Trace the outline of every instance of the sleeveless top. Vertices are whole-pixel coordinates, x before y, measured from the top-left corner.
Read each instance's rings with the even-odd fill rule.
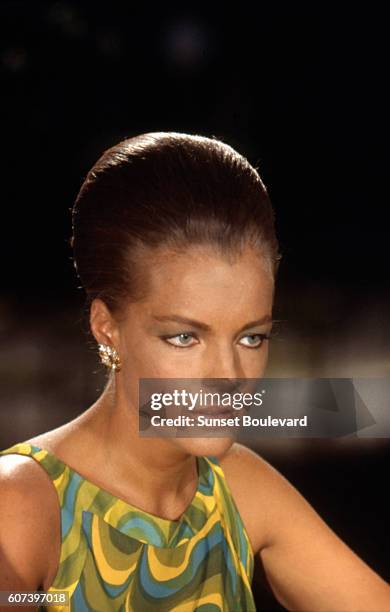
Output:
[[[57,492],[61,511],[61,549],[58,570],[48,593],[65,590],[69,593],[69,606],[53,605],[41,606],[40,610],[79,612],[89,611],[146,612],[255,612],[256,608],[251,588],[254,564],[253,553],[248,536],[218,460],[212,456],[197,457],[198,483],[196,492],[190,504],[178,520],[169,520],[144,511],[113,495],[85,478],[50,452],[31,443],[19,442],[0,452],[0,456],[13,453],[33,457],[49,475]]]

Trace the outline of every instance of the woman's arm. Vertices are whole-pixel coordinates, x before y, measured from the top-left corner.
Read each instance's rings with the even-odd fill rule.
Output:
[[[300,493],[276,470],[267,462],[245,446],[236,443],[220,461],[247,529],[255,553],[260,556],[269,583],[278,601],[288,609],[309,612],[390,612],[390,586],[363,561],[333,532]]]
[[[55,510],[58,505],[54,488],[48,476],[32,458],[13,455],[6,455],[0,458],[0,590],[38,590],[44,583],[49,573],[51,560],[56,551],[56,536]]]

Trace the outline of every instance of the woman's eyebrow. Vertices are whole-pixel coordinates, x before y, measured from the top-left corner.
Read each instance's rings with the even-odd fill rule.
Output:
[[[211,328],[208,324],[175,314],[170,315],[154,315],[154,319],[161,322],[176,322],[189,325],[204,331],[211,331]],[[238,330],[238,334],[239,333],[244,330],[255,326],[264,324],[272,321],[272,316],[268,314],[261,318],[247,323]]]

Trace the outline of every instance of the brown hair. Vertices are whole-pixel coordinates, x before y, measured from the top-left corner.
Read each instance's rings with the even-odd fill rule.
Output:
[[[249,242],[267,259],[275,278],[281,257],[274,227],[274,212],[266,189],[257,171],[247,160],[230,146],[215,138],[171,132],[151,132],[124,140],[105,151],[88,173],[78,195],[72,210],[72,224],[73,234],[70,241],[74,254],[74,265],[87,295],[87,307],[97,297],[103,300],[112,313],[119,314],[126,301],[141,299],[148,292],[144,266],[157,249],[162,251],[167,248],[179,252],[195,244],[209,245],[228,258],[234,257]]]

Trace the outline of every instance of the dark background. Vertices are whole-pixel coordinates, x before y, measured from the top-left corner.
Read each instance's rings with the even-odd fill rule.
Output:
[[[72,265],[69,241],[71,230],[70,209],[87,171],[105,149],[128,136],[157,129],[217,136],[247,156],[252,164],[257,165],[273,200],[282,255],[274,315],[281,318],[280,333],[271,347],[269,376],[389,376],[388,163],[388,21],[378,5],[295,3],[211,3],[179,8],[138,3],[54,2],[0,2],[1,152],[1,222],[0,364],[1,386],[0,443],[2,448],[68,421],[90,405],[102,390],[104,373],[86,333],[83,311],[84,297]],[[388,438],[367,438],[331,441],[277,440],[253,446],[295,484],[334,530],[380,574],[390,580],[384,528],[389,509],[385,496],[389,454]],[[280,610],[258,572],[254,585],[259,609]]]

